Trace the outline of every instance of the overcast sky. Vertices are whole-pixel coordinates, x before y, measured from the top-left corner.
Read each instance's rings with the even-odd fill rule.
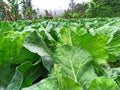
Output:
[[[32,4],[36,7],[35,8],[45,9],[49,9],[53,10],[58,9],[67,9],[69,4],[70,0],[32,0]],[[87,2],[91,0],[75,0],[76,4],[77,3]]]
[[[34,8],[44,9],[44,10],[46,9],[51,10],[49,9],[54,10],[67,9],[68,9],[68,7],[70,0],[32,0],[32,5],[33,3]],[[76,4],[77,3],[88,2],[92,0],[74,0]],[[7,3],[7,0],[3,0],[6,1]],[[20,1],[21,1],[22,0],[20,0]]]

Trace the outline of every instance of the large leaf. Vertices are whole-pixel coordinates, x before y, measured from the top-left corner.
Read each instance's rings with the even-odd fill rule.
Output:
[[[95,29],[95,32],[100,35],[108,36],[109,37],[113,37],[114,33],[118,31],[119,29],[119,27],[117,26],[113,26],[105,25],[99,28]]]
[[[15,55],[18,55],[22,47],[24,40],[24,35],[22,33],[18,32],[10,31],[12,32],[8,32],[4,33],[1,37],[0,35],[0,62],[10,62],[11,61],[12,63],[13,58],[17,56]]]
[[[56,79],[54,78],[50,78],[52,77],[44,79],[43,80],[36,84],[30,87],[24,88],[21,90],[59,90],[58,84]]]
[[[86,35],[78,36],[76,35],[73,39],[72,37],[73,41],[73,45],[76,46],[80,46],[89,51],[91,54],[95,62],[98,62],[99,64],[104,63],[106,63],[107,60],[109,55],[108,56],[107,46],[108,38],[106,36],[98,35],[93,36],[90,34],[84,34]]]
[[[77,83],[73,80],[67,77],[62,77],[62,86],[59,85],[60,90],[83,90],[82,86],[78,83]],[[62,88],[61,89],[61,87],[62,87]]]
[[[17,69],[19,68],[17,68],[14,76],[10,83],[6,89],[7,90],[20,90],[20,89],[22,85],[23,80],[23,76],[22,73]]]
[[[15,69],[16,65],[8,63],[3,63],[5,64],[0,65],[0,86],[4,87],[5,89],[6,87],[10,82],[10,81],[12,78],[15,72]]]
[[[49,90],[47,89],[52,90],[83,90],[80,84],[76,83],[75,81],[71,79],[66,77],[62,77],[62,81],[63,85],[62,87],[59,83],[58,85],[58,80],[57,79],[52,77],[47,77],[49,78],[44,79],[38,83],[29,87],[24,88],[21,90]]]
[[[64,76],[61,69],[62,69],[61,65],[59,64],[55,64],[54,67],[53,72],[52,70],[51,76],[54,76],[55,75],[57,79],[59,85],[59,89],[62,90],[83,90],[81,85],[77,82],[76,82],[70,78],[68,77],[64,77]]]
[[[35,80],[44,75],[45,75],[47,70],[45,70],[45,69],[42,65],[42,64],[38,62],[39,63],[33,64],[29,61],[26,62],[17,67],[16,70],[15,74],[7,88],[7,90],[18,90],[22,87],[26,87],[32,85]]]
[[[68,26],[65,26],[61,29],[59,37],[60,37],[60,39],[63,43],[64,44],[72,46],[77,46],[73,43],[80,43],[77,41],[73,41],[73,39],[76,35],[80,36],[85,34],[86,32],[87,34],[87,30],[85,30],[79,27],[79,24],[68,24]],[[74,34],[73,35],[73,33],[74,33]]]
[[[44,67],[46,67],[49,71],[51,69],[52,65],[52,61],[53,57],[52,59],[52,54],[50,50],[46,45],[39,34],[35,31],[31,33],[26,37],[24,44],[24,47],[30,51],[34,53],[36,53],[41,56]]]
[[[54,55],[55,59],[55,63],[60,64],[62,69],[63,76],[68,77],[84,86],[84,87],[88,87],[89,83],[96,77],[92,63],[92,59],[91,55],[87,51],[80,47],[74,47],[66,46],[62,46],[64,47],[57,48],[56,53]]]
[[[60,38],[61,40],[64,44],[72,46],[73,45],[72,42],[71,36],[71,32],[69,28],[63,27],[60,34],[61,34]]]
[[[31,61],[33,63],[39,60],[40,58],[40,56],[38,54],[31,52],[27,49],[23,47],[20,51],[18,55],[17,55],[13,58],[12,63],[16,64],[20,64],[26,62],[27,61]]]
[[[93,57],[95,61],[96,62],[101,64],[102,63],[106,63],[107,60],[109,55],[107,49],[107,43],[109,39],[109,37],[107,36],[101,35],[95,34],[97,35],[92,35],[85,30],[84,31],[80,28],[71,28],[73,27],[69,28],[67,26],[67,28],[66,27],[62,28],[60,35],[61,33],[61,42],[62,40],[63,44],[73,46],[80,46],[86,49],[90,52]]]
[[[0,35],[1,35],[5,32],[9,32],[7,31],[12,30],[12,24],[11,26],[10,22],[0,22]]]
[[[117,57],[120,56],[120,31],[119,31],[115,33],[112,40],[111,41],[108,45],[108,47],[109,53]]]
[[[118,90],[118,87],[116,82],[111,79],[104,77],[99,77],[94,80],[92,82],[88,90]]]

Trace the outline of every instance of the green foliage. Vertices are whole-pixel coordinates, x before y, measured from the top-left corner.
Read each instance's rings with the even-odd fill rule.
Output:
[[[47,89],[52,90],[59,90],[58,84],[56,79],[54,78],[47,78],[38,83],[32,86],[27,88],[23,88],[22,90],[40,90],[38,89],[45,90],[49,90]]]
[[[2,21],[5,17],[5,10],[3,6],[0,6],[0,21]],[[2,1],[4,0],[0,0],[0,3],[4,2]]]
[[[46,89],[55,90],[112,90],[116,90],[120,89],[120,64],[119,66],[120,56],[120,18],[95,18],[91,19],[77,19],[79,20],[71,19],[64,19],[42,20],[25,21],[9,22],[0,22],[0,90],[2,86],[6,90],[48,90]]]
[[[119,90],[116,82],[112,80],[105,77],[98,77],[100,78],[95,78],[97,79],[93,80],[88,90]]]
[[[63,18],[83,18],[85,14],[85,12],[87,8],[87,7],[86,3],[82,3],[81,5],[81,3],[75,4],[75,3],[71,1],[70,5],[70,9],[66,10],[65,11],[63,15]]]
[[[88,2],[89,7],[86,13],[86,17],[119,17],[120,15],[120,7],[119,9],[120,5],[120,1],[116,0],[92,0],[89,4]]]
[[[32,19],[32,11],[33,13],[32,9],[31,0],[22,0],[22,5],[23,3],[22,8],[23,18],[26,19]]]
[[[96,75],[94,71],[93,65],[91,64],[92,62],[92,58],[90,54],[85,50],[80,47],[72,47],[68,46],[64,46],[62,47],[61,47],[57,49],[55,54],[54,55],[56,64],[60,64],[61,70],[62,75],[65,77],[66,77],[70,78],[76,82],[81,84],[82,86],[86,88],[88,84],[92,82],[91,81],[96,77]],[[91,76],[88,75],[91,74]],[[90,67],[87,67],[88,66]],[[84,72],[85,71],[87,72]]]

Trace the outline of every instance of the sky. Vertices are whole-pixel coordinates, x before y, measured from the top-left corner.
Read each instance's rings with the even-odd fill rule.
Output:
[[[37,8],[45,10],[45,9],[50,10],[63,10],[68,9],[68,7],[70,0],[32,0],[32,5],[33,3],[34,8]],[[88,2],[91,0],[74,0],[76,4],[77,3]],[[7,0],[3,0],[6,1],[7,3]]]
[[[37,9],[38,7],[39,11],[36,11],[40,13],[39,14],[45,15],[45,11],[44,10],[52,11],[52,15],[58,14],[56,15],[63,15],[61,14],[65,12],[63,11],[68,9],[70,0],[32,0],[32,4],[34,9]],[[77,3],[88,2],[92,0],[74,0],[76,4]],[[7,0],[3,0],[6,1],[7,3]],[[21,10],[21,5],[20,8]]]
[[[32,0],[32,3],[35,8],[43,9],[46,10],[44,9],[50,10],[48,9],[54,10],[67,9],[69,4],[70,0]],[[76,4],[77,3],[87,2],[91,0],[75,0]]]

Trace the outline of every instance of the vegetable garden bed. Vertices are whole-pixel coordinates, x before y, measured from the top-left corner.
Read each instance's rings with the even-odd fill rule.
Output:
[[[94,18],[93,19],[89,19],[73,20],[75,19],[68,20],[64,19],[42,20],[25,21],[7,22],[0,22],[0,87],[6,90],[64,90],[120,90],[120,18]]]

